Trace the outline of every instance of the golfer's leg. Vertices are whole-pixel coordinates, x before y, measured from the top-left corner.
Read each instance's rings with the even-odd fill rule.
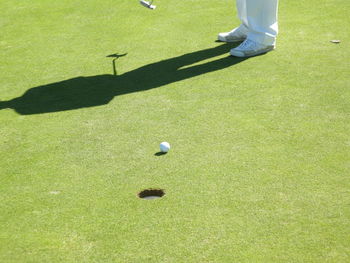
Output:
[[[238,17],[241,22],[241,27],[245,29],[248,29],[247,11],[246,6],[246,0],[236,0],[237,13]]]
[[[246,0],[236,0],[237,11],[238,17],[241,22],[240,26],[239,26],[235,28],[229,32],[219,33],[218,38],[218,40],[225,42],[236,42],[245,40],[247,37],[248,30],[247,25],[248,21],[247,19],[246,4]]]
[[[275,45],[276,39],[278,32],[277,14],[278,8],[278,0],[245,0],[247,16],[246,14],[246,21],[248,29],[249,29],[248,38],[253,41],[265,45]]]

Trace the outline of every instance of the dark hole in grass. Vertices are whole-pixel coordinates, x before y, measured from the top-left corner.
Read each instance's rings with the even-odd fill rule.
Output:
[[[142,191],[138,194],[139,198],[141,198],[147,200],[151,200],[163,197],[165,194],[164,190],[160,189],[147,189]]]

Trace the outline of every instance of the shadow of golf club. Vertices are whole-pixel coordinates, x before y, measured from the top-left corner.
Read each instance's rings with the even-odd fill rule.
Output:
[[[112,61],[113,71],[113,75],[117,76],[115,75],[117,75],[116,62],[118,59],[127,55],[127,53],[121,54],[120,54],[114,53],[116,54],[112,54],[105,57],[110,57],[115,58]]]
[[[227,53],[233,46],[226,43],[215,47],[186,54],[154,63],[146,65],[117,76],[108,74],[85,77],[78,77],[29,89],[21,96],[8,101],[0,101],[0,109],[10,108],[22,115],[49,113],[99,106],[108,104],[114,97],[131,93],[148,90],[211,72],[226,68],[239,63],[245,60],[244,58],[236,58],[229,56],[201,64],[193,65],[192,64]]]

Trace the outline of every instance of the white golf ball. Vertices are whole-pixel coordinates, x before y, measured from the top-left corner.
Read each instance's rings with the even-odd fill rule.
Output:
[[[167,153],[170,149],[170,144],[167,142],[162,142],[160,145],[160,151],[164,153]]]

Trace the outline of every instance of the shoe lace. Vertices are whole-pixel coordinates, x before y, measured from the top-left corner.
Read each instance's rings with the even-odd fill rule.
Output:
[[[256,47],[256,43],[255,42],[248,39],[246,40],[240,44],[239,48],[242,49],[254,49]]]

